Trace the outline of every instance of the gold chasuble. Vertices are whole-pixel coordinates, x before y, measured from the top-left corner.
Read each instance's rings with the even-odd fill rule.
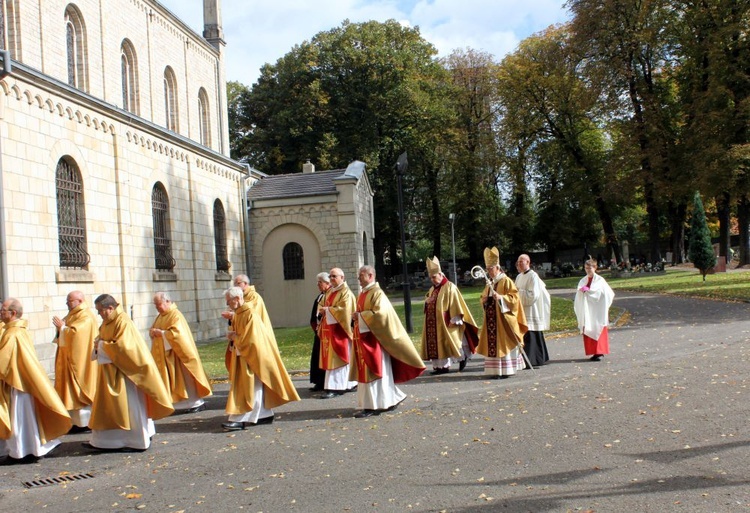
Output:
[[[273,327],[263,299],[256,291],[254,285],[248,285],[244,290],[243,297],[244,295],[244,303],[248,304],[255,315],[259,316],[265,326],[270,333],[275,347],[277,344],[273,331]]]
[[[328,325],[327,315],[323,315],[318,327],[318,332],[321,344],[319,365],[321,369],[330,370],[342,367],[350,363],[349,346],[352,339],[352,317],[356,307],[356,301],[354,296],[347,284],[343,283],[339,290],[329,289],[321,305],[328,307],[328,315],[332,315],[336,322]]]
[[[490,286],[486,286],[481,297],[484,313],[484,322],[479,337],[478,353],[487,357],[500,358],[506,355],[522,343],[524,334],[528,331],[525,315],[515,283],[503,273],[498,280],[493,284],[493,288],[502,298],[509,311],[503,314],[500,300],[490,300],[485,305],[485,300],[490,293]]]
[[[156,421],[173,413],[172,400],[164,384],[151,354],[142,336],[119,305],[108,320],[102,322],[99,331],[101,342],[99,348],[112,360],[113,364],[99,364],[97,390],[92,409],[89,427],[93,430],[121,429],[130,430],[129,410],[125,379],[130,379],[146,396],[148,416]]]
[[[387,297],[377,283],[361,292],[357,300],[357,311],[360,315],[356,316],[354,331],[354,364],[350,370],[350,380],[366,383],[382,378],[382,351],[385,350],[391,357],[392,370],[395,383],[404,383],[417,377],[425,371],[425,365]],[[361,334],[359,322],[364,322],[369,330]]]
[[[471,351],[475,353],[478,337],[478,327],[463,297],[456,286],[444,277],[442,282],[439,286],[431,288],[426,295],[424,311],[425,315],[424,327],[422,335],[421,359],[426,360],[431,359],[460,358],[462,354],[462,342],[465,334]],[[460,317],[463,322],[462,325],[449,324],[452,318]]]
[[[152,338],[151,352],[162,379],[171,395],[172,402],[176,403],[188,399],[188,393],[181,363],[194,380],[198,397],[202,398],[212,395],[211,387],[202,365],[191,330],[185,317],[178,309],[176,304],[172,303],[168,311],[158,315],[151,329],[163,330],[166,341],[171,346],[171,350],[166,350],[162,337]]]
[[[269,332],[263,320],[262,312],[258,308],[258,304],[243,303],[233,314],[232,329],[238,334],[233,344],[228,344],[225,359],[231,385],[227,400],[226,413],[232,415],[250,412],[254,403],[254,378],[256,374],[264,386],[264,406],[270,409],[300,399],[281,359],[273,332]]]
[[[27,320],[20,319],[7,323],[0,339],[0,439],[8,440],[12,434],[12,428],[10,411],[11,403],[11,388],[29,394],[33,397],[40,440],[44,444],[65,434],[70,430],[72,423],[66,408],[55,391],[46,373],[39,362],[31,339],[27,331]]]
[[[92,404],[95,395],[98,371],[98,363],[91,360],[95,339],[98,333],[97,319],[86,302],[82,302],[64,317],[65,328],[61,331],[60,336],[57,340],[57,351],[55,363],[55,389],[68,410],[78,410]]]

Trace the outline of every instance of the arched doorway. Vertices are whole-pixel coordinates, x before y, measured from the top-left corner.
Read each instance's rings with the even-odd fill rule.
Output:
[[[264,299],[270,316],[274,326],[283,327],[303,326],[308,324],[312,303],[318,293],[315,276],[321,271],[321,252],[319,242],[310,230],[300,224],[284,224],[272,230],[263,242],[262,251],[263,267]]]

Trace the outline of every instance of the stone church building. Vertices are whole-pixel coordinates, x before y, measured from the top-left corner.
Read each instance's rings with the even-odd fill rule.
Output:
[[[66,314],[65,295],[72,290],[83,290],[90,305],[99,293],[113,294],[144,335],[154,319],[153,294],[161,290],[169,292],[191,324],[196,340],[219,338],[226,328],[219,314],[225,307],[222,291],[231,285],[231,275],[245,273],[257,281],[273,318],[285,326],[306,324],[315,288],[316,266],[350,265],[372,260],[372,200],[363,165],[355,163],[347,170],[310,175],[330,177],[332,183],[321,196],[289,194],[285,197],[261,194],[275,180],[229,158],[229,137],[220,0],[204,0],[204,32],[200,36],[155,0],[0,0],[0,293],[20,300],[41,361],[51,370],[54,354],[52,316]],[[298,270],[303,258],[302,279],[285,280],[283,260],[290,255]],[[289,190],[301,189],[292,178]]]

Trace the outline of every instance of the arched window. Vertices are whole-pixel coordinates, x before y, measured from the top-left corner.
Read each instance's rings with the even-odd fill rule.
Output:
[[[363,232],[362,239],[363,257],[363,261],[364,265],[369,265],[369,255],[367,243],[367,236],[365,232]]]
[[[290,242],[283,249],[283,258],[284,280],[304,280],[304,260],[303,249],[298,243]]]
[[[157,182],[153,187],[152,196],[152,205],[153,227],[156,271],[172,271],[176,263],[172,255],[171,244],[169,216],[169,200],[165,188],[161,183]]]
[[[204,88],[200,88],[198,100],[198,108],[200,132],[200,142],[205,146],[211,147],[210,116],[208,96]]]
[[[229,263],[227,253],[226,230],[226,221],[225,212],[221,201],[217,199],[214,203],[213,211],[214,231],[215,251],[216,255],[217,271],[222,272],[229,272]]]
[[[58,225],[59,261],[60,269],[86,270],[90,260],[90,256],[87,251],[86,226],[82,178],[77,166],[73,163],[65,159],[59,159],[56,170],[56,186]]]
[[[0,2],[0,31],[0,48],[10,50],[11,58],[20,61],[22,60],[21,51],[21,40],[20,27],[18,15],[18,0],[5,0]],[[5,36],[7,33],[7,41]]]
[[[177,82],[175,74],[171,67],[167,66],[164,73],[164,97],[165,105],[166,127],[169,130],[176,132],[178,131],[178,115],[177,92]]]
[[[139,104],[138,73],[137,60],[135,50],[132,44],[129,40],[125,39],[122,43],[121,48],[121,68],[122,90],[123,108],[128,111],[133,113],[139,116]]]
[[[78,9],[74,5],[70,4],[66,7],[64,17],[66,28],[68,84],[84,91],[88,91],[87,45],[86,38],[85,25],[82,17]]]

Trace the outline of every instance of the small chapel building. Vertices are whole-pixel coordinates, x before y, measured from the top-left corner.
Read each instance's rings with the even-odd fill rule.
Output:
[[[249,225],[251,233],[249,247],[251,266],[250,277],[265,300],[273,324],[278,327],[301,326],[309,323],[312,303],[318,293],[316,275],[337,266],[343,270],[349,287],[356,293],[359,289],[357,274],[360,266],[373,263],[373,240],[374,232],[373,195],[363,162],[354,161],[345,169],[319,171],[308,161],[303,167],[303,173],[266,176],[253,184],[248,193]]]

